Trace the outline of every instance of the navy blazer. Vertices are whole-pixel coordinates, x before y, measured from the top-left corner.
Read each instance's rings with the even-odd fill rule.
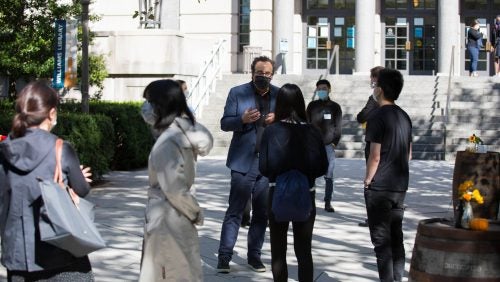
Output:
[[[224,113],[221,122],[221,129],[224,131],[233,131],[233,135],[228,153],[226,166],[232,170],[243,173],[248,173],[255,158],[256,136],[256,127],[255,123],[247,124],[243,124],[242,120],[242,116],[245,111],[250,108],[257,108],[255,99],[256,91],[252,81],[232,88],[228,95],[224,109]],[[275,111],[276,98],[279,88],[270,84],[270,113]]]

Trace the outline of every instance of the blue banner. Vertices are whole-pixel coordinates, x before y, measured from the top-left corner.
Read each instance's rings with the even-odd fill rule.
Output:
[[[64,87],[65,73],[65,64],[66,32],[66,20],[56,20],[55,25],[55,43],[54,64],[54,68],[52,84],[53,88],[60,89]]]

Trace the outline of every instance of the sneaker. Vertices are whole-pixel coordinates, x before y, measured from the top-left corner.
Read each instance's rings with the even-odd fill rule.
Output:
[[[478,73],[477,72],[473,72],[472,76],[474,77],[478,77]]]
[[[256,272],[265,272],[266,270],[266,269],[263,263],[259,260],[253,260],[255,261],[250,261],[247,263],[251,266],[249,267]]]
[[[222,273],[229,273],[230,271],[230,265],[229,267],[230,258],[221,256],[221,257],[218,258],[217,272]]]

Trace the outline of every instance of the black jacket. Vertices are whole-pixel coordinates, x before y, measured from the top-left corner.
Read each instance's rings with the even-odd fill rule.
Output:
[[[342,123],[342,111],[340,105],[337,103],[329,99],[327,100],[317,100],[313,101],[308,105],[307,110],[307,117],[310,123],[318,129],[322,135],[324,144],[333,144],[337,146],[341,137]]]
[[[40,241],[38,230],[39,211],[42,204],[41,193],[37,178],[53,179],[55,168],[55,142],[57,137],[49,132],[39,129],[28,129],[25,137],[10,139],[0,142],[0,235],[2,239],[1,262],[8,270],[35,271],[53,269],[74,263],[78,260],[68,252],[46,243]],[[62,167],[64,180],[78,195],[82,197],[89,193],[90,186],[86,181],[80,169],[80,164],[76,153],[70,145],[65,142],[62,149]]]
[[[368,121],[373,114],[375,109],[377,109],[379,106],[377,102],[374,99],[372,95],[371,94],[364,108],[358,113],[356,119],[358,122],[359,123],[363,123]]]
[[[328,168],[328,161],[325,148],[323,144],[321,136],[317,129],[308,124],[301,124],[282,122],[276,122],[267,126],[263,134],[259,159],[259,167],[261,174],[269,178],[269,182],[275,182],[277,176],[282,173],[293,169],[297,169],[306,175],[309,179],[310,187],[314,186],[314,180],[318,177],[325,175]]]
[[[474,47],[479,48],[478,41],[483,39],[483,34],[477,30],[473,29],[474,28],[469,28],[467,36],[467,47]]]

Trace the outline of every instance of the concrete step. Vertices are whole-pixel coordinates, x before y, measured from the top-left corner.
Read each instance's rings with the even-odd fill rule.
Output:
[[[465,140],[470,134],[474,133],[496,146],[498,142],[500,119],[497,113],[500,108],[500,79],[485,77],[474,78],[464,77],[452,77],[450,96],[449,122],[445,131],[445,110],[448,93],[448,77],[416,76],[405,76],[405,85],[401,95],[397,102],[411,117],[413,125],[414,159],[431,159],[440,160],[446,157],[453,157],[451,150],[465,145],[459,140]],[[371,92],[368,77],[348,75],[333,75],[326,77],[333,85],[332,98],[343,107],[343,135],[337,150],[337,157],[364,157],[364,138],[365,130],[354,120],[357,114],[365,104]],[[221,131],[219,123],[230,87],[244,83],[249,82],[251,77],[248,73],[238,75],[224,75],[223,79],[218,81],[215,93],[211,96],[209,106],[205,107],[204,115],[201,120],[212,132],[217,141],[215,151],[226,152],[232,135]],[[293,83],[300,86],[307,104],[311,100],[315,87],[317,77],[308,75],[277,75],[273,79],[273,85],[280,86],[286,83]],[[445,135],[447,135],[446,154],[444,145]]]

